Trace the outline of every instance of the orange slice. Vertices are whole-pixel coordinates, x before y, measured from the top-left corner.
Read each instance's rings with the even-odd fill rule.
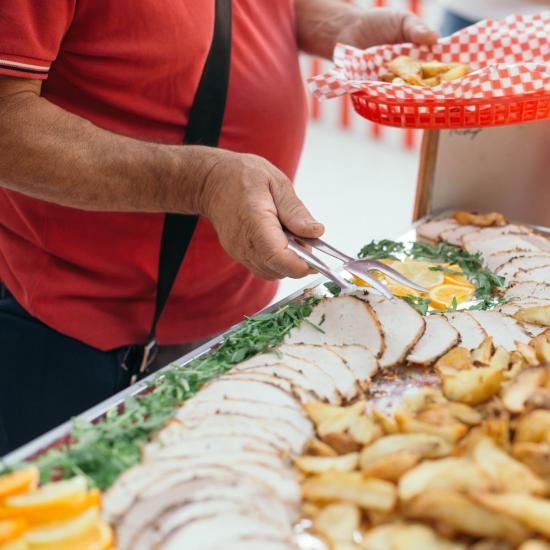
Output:
[[[37,545],[46,545],[57,544],[59,548],[65,548],[64,542],[82,538],[91,530],[97,527],[100,522],[99,508],[93,507],[75,517],[68,520],[47,522],[34,527],[27,531],[25,538],[31,548]]]
[[[393,294],[398,297],[409,296],[420,297],[421,293],[411,288],[402,285],[396,284],[388,283],[388,290]]]
[[[431,289],[429,295],[431,306],[438,309],[446,309],[451,307],[453,302],[453,298],[455,298],[457,303],[460,303],[468,300],[473,297],[474,291],[473,286],[469,287],[458,285],[443,284]]]
[[[465,275],[456,275],[444,273],[444,283],[449,284],[465,286],[472,286],[472,284]],[[459,265],[452,265],[448,264],[444,266],[448,269],[458,272],[463,272]]]
[[[57,542],[51,543],[32,543],[27,546],[28,550],[110,550],[114,544],[114,537],[112,529],[105,522],[101,522],[93,527],[77,538],[66,540],[61,543]]]
[[[85,498],[87,493],[86,480],[84,477],[78,476],[70,479],[52,483],[43,486],[29,493],[13,496],[6,499],[3,504],[5,510],[16,512],[18,515],[31,516],[34,514],[38,515],[45,511],[56,507],[71,506]]]
[[[27,527],[27,522],[22,519],[9,519],[0,521],[0,545],[13,542],[20,538],[24,532]]]
[[[99,489],[92,489],[82,498],[77,498],[70,502],[63,501],[58,503],[52,503],[47,506],[29,507],[24,509],[4,508],[0,508],[0,518],[5,517],[14,517],[14,514],[25,519],[32,524],[39,524],[44,522],[59,521],[72,518],[80,514],[89,508],[94,507],[100,507],[101,503],[101,495]]]
[[[0,545],[0,550],[29,550],[29,548],[24,538],[24,536],[21,537],[8,543]]]
[[[8,497],[26,492],[34,489],[38,486],[39,478],[39,469],[35,466],[30,466],[4,475],[0,477],[0,501]]]
[[[407,260],[409,261],[397,263],[397,262],[392,265],[393,268],[404,276],[427,289],[431,289],[444,283],[444,274],[440,271],[433,271],[430,268],[437,264],[435,264],[413,260]]]

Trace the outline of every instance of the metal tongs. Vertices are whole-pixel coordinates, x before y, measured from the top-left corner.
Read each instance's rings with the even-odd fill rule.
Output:
[[[285,229],[285,234],[288,240],[288,248],[293,251],[311,267],[325,276],[340,287],[343,293],[352,293],[361,288],[343,277],[310,251],[308,247],[324,253],[342,261],[340,268],[355,276],[360,278],[387,298],[393,300],[394,296],[384,284],[370,274],[371,269],[378,271],[402,285],[424,293],[429,291],[405,277],[394,269],[378,261],[365,259],[357,260],[343,253],[319,238],[307,238],[299,237]]]

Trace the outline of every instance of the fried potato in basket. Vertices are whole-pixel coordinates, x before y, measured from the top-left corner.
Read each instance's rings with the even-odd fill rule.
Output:
[[[334,546],[344,543],[352,543],[355,535],[359,528],[361,519],[361,513],[358,507],[354,504],[341,502],[330,504],[323,508],[315,517],[313,521],[313,527],[315,531],[319,533]]]

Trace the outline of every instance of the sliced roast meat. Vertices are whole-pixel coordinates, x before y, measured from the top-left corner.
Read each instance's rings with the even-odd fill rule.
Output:
[[[298,548],[295,544],[285,540],[278,541],[262,536],[251,538],[241,539],[234,541],[228,541],[224,543],[223,550],[297,550]],[[208,550],[218,550],[216,549],[212,548]]]
[[[451,325],[458,331],[460,338],[460,346],[464,347],[471,350],[476,348],[487,338],[488,334],[477,321],[466,312],[453,312],[444,314]]]
[[[477,232],[472,232],[467,235],[464,235],[462,241],[465,246],[472,245],[474,242],[484,240],[496,238],[509,235],[520,236],[529,236],[533,234],[533,230],[527,226],[511,224],[508,224],[503,226],[482,228],[478,228]]]
[[[237,415],[259,420],[277,427],[278,433],[285,432],[290,441],[293,441],[293,449],[298,441],[312,433],[312,423],[301,408],[297,410],[284,406],[280,406],[253,400],[226,399],[222,400],[203,400],[200,391],[197,396],[180,407],[175,416],[179,420],[185,423],[192,423],[207,417]]]
[[[505,292],[504,295],[507,298],[532,299],[538,300],[541,299],[550,301],[550,283],[526,281],[524,282],[512,283]]]
[[[301,410],[299,402],[291,395],[286,391],[276,387],[272,384],[266,383],[256,380],[240,380],[235,376],[222,376],[205,385],[201,390],[194,398],[194,400],[201,401],[207,400],[212,401],[228,399],[234,399],[253,402],[258,401],[268,404],[281,406],[285,406],[291,408]]]
[[[526,251],[521,251],[516,249],[512,249],[492,254],[484,258],[486,266],[493,271],[495,271],[504,264],[508,262],[513,259],[521,257],[524,258],[528,258],[532,256],[537,256],[542,253],[539,251],[530,252]]]
[[[310,361],[321,369],[333,379],[339,392],[345,400],[351,400],[357,396],[359,388],[355,375],[343,359],[327,347],[323,346],[303,344],[286,344],[279,347],[284,354]]]
[[[512,282],[519,282],[528,281],[542,283],[546,283],[550,281],[550,263],[537,267],[534,267],[526,269],[521,269],[516,272],[512,277]]]
[[[425,329],[424,317],[402,300],[389,300],[383,296],[372,294],[365,294],[360,297],[369,303],[381,323],[385,341],[385,350],[379,360],[380,368],[388,368],[405,360],[409,352],[420,339]]]
[[[550,301],[546,300],[538,300],[531,298],[526,298],[524,299],[519,299],[513,300],[509,302],[498,308],[498,312],[499,311],[508,315],[512,316],[520,310],[520,309],[525,308],[541,306],[550,305]]]
[[[468,252],[473,253],[479,252],[484,259],[488,258],[490,255],[501,252],[506,250],[515,249],[522,251],[540,252],[542,250],[536,245],[528,240],[528,236],[520,235],[504,235],[504,236],[487,239],[481,239],[465,245],[465,248]]]
[[[372,352],[365,347],[356,345],[345,345],[341,346],[326,346],[344,360],[353,373],[360,386],[364,388],[367,387],[372,377],[377,372],[378,366],[378,361]]]
[[[429,221],[417,227],[416,232],[418,237],[425,240],[436,242],[440,240],[442,233],[460,227],[457,221],[452,218],[444,218],[444,219]]]
[[[337,390],[334,380],[318,367],[309,361],[290,356],[277,351],[277,353],[266,353],[255,356],[233,367],[231,372],[240,371],[244,371],[254,367],[261,367],[281,364],[301,374],[302,378],[306,379],[310,390],[317,396],[319,400],[323,400],[333,404],[337,404],[341,403],[341,397]]]
[[[469,311],[468,314],[472,316],[484,329],[493,340],[494,346],[501,346],[508,351],[512,351],[516,349],[516,341],[523,343],[528,343],[531,337],[522,325],[511,317],[497,311]]]
[[[384,347],[383,335],[380,325],[371,308],[367,303],[352,296],[344,296],[335,298],[327,298],[317,305],[308,319],[309,323],[304,322],[298,327],[292,330],[284,342],[290,344],[339,345],[361,345],[367,347],[375,356],[379,357],[383,351]]]
[[[225,540],[237,538],[249,538],[270,536],[276,539],[284,534],[270,523],[261,521],[257,518],[240,515],[228,511],[226,514],[205,518],[188,523],[174,530],[159,546],[159,550],[181,550],[187,548],[195,550],[207,550],[223,548]],[[290,545],[291,533],[289,528],[287,539]]]
[[[471,225],[459,225],[459,226],[442,232],[440,235],[441,240],[446,241],[455,246],[461,247],[464,245],[463,240],[463,236],[479,231],[479,227]]]
[[[525,271],[536,268],[550,265],[550,253],[541,253],[539,254],[534,254],[527,257],[518,256],[506,262],[496,269],[495,273],[505,278],[507,283],[511,281],[519,271]],[[528,279],[532,281],[537,279]]]
[[[449,322],[446,318],[441,315],[433,315],[425,316],[425,321],[426,327],[424,333],[407,357],[408,362],[421,365],[427,365],[433,363],[453,347],[457,345],[460,339],[459,333]]]

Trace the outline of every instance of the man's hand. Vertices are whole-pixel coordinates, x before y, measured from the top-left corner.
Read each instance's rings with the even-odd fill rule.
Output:
[[[411,13],[385,8],[375,8],[365,9],[345,3],[340,0],[295,0],[298,41],[300,47],[308,53],[330,59],[337,41],[360,48],[365,48],[375,45],[408,42],[429,45],[436,43],[437,35],[421,19]]]
[[[297,235],[304,237],[320,237],[324,231],[323,225],[315,220],[296,195],[289,179],[279,170],[263,158],[254,155],[234,153],[222,150],[214,150],[218,158],[205,181],[199,203],[200,212],[213,223],[223,247],[235,259],[244,265],[257,276],[266,279],[275,279],[287,276],[298,278],[310,273],[307,264],[287,248],[287,240],[281,228],[281,223]]]

